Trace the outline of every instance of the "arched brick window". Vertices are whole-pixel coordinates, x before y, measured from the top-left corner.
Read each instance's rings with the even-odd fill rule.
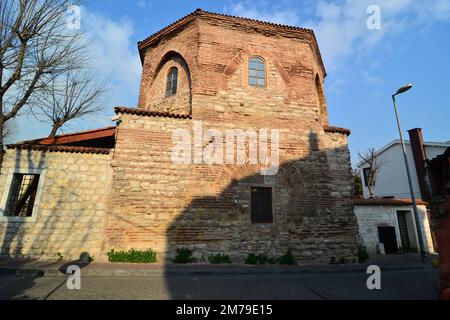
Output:
[[[248,72],[248,81],[249,85],[254,86],[262,87],[266,86],[265,66],[265,62],[262,58],[258,57],[250,57],[249,61]]]
[[[165,96],[168,97],[176,94],[177,93],[178,75],[178,69],[175,67],[174,67],[170,69],[167,77],[166,86],[166,91]]]

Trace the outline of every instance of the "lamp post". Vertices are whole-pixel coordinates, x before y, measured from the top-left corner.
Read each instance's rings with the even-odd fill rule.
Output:
[[[413,208],[416,228],[419,244],[419,249],[421,256],[421,260],[423,263],[426,253],[424,246],[423,236],[422,236],[420,219],[417,207],[416,200],[409,167],[404,140],[398,114],[396,102],[396,96],[405,92],[412,88],[412,84],[407,84],[399,89],[398,89],[396,93],[392,95],[393,103],[397,122],[403,153],[407,175]]]

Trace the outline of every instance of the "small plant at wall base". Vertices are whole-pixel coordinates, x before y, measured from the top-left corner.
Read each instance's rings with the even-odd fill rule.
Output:
[[[228,255],[216,254],[208,257],[208,261],[212,264],[230,264],[231,262],[231,260],[229,256]]]
[[[292,251],[293,250],[289,249],[286,254],[282,256],[278,259],[278,263],[281,265],[293,265],[297,264],[297,262],[295,258],[292,253]]]
[[[64,259],[64,257],[61,252],[58,252],[57,255],[57,261],[63,261]]]
[[[276,258],[270,257],[266,255],[263,254],[258,256],[258,264],[264,265],[265,264],[270,264],[272,265],[277,263],[278,262]]]
[[[339,259],[334,256],[333,255],[330,259],[329,265],[330,264],[335,264],[337,265],[346,264],[350,262],[350,260],[348,260],[344,257],[340,257]]]
[[[152,263],[157,262],[156,254],[153,250],[149,249],[145,251],[135,250],[136,249],[131,249],[127,251],[116,251],[113,249],[107,253],[108,259],[111,262],[117,262],[140,263]]]
[[[255,254],[251,253],[252,254],[248,254],[247,258],[245,260],[245,264],[252,265],[257,265],[258,263],[258,258]]]
[[[271,264],[275,264],[277,263],[277,259],[272,257],[268,257],[267,255],[261,254],[263,255],[258,255],[251,253],[250,253],[245,260],[245,264],[252,265],[258,265]]]
[[[192,255],[193,254],[192,250],[191,250],[187,248],[181,248],[176,250],[176,255],[174,259],[172,261],[175,263],[182,263],[180,264],[189,263],[193,263],[197,261]]]
[[[358,251],[358,261],[359,263],[363,263],[369,260],[369,255],[365,246],[359,246]]]

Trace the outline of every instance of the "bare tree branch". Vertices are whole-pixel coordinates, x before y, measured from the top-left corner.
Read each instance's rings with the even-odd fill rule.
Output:
[[[68,28],[67,13],[69,6],[80,4],[81,0],[0,0],[0,151],[2,151],[4,146],[3,138],[5,125],[19,114],[34,107],[34,102],[47,93],[48,87],[53,81],[61,75],[79,69],[85,65],[87,61],[86,49],[87,45],[83,40],[81,30],[73,30]],[[0,169],[3,161],[3,152],[0,152]]]
[[[364,177],[366,181],[370,197],[374,197],[374,191],[376,179],[379,170],[386,162],[381,160],[377,158],[377,154],[374,148],[369,148],[367,152],[362,153],[358,153],[360,159],[363,165],[365,164],[369,165],[363,169],[369,168],[369,175]]]
[[[101,111],[106,102],[106,80],[100,80],[100,78],[95,72],[80,70],[66,73],[63,77],[58,78],[51,82],[47,87],[45,95],[40,96],[36,104],[35,116],[42,121],[48,122],[52,122],[52,129],[49,136],[55,136],[59,129],[72,120],[85,117]]]

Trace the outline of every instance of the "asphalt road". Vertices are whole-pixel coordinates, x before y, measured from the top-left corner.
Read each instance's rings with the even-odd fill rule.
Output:
[[[383,271],[381,275],[381,290],[368,290],[366,284],[368,275],[360,272],[338,273],[294,274],[220,275],[203,275],[199,276],[185,275],[175,275],[167,278],[160,276],[91,276],[81,277],[81,290],[69,290],[66,285],[66,278],[62,276],[50,276],[34,277],[30,275],[24,276],[0,275],[0,299],[90,299],[148,299],[152,300],[167,299],[215,299],[219,300],[252,299],[270,300],[275,299],[390,299],[437,299],[437,271],[433,269],[413,269],[415,270]]]

